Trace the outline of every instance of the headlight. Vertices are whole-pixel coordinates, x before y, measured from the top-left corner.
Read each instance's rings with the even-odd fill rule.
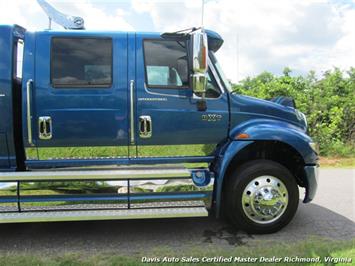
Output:
[[[310,142],[309,145],[315,153],[319,154],[319,144],[314,142]]]

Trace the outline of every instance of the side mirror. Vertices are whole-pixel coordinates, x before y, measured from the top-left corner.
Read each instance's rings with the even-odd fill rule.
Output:
[[[192,58],[192,72],[193,70],[192,79],[192,85],[194,93],[200,93],[204,94],[206,91],[207,81],[208,61],[208,44],[207,35],[202,28],[191,33]]]

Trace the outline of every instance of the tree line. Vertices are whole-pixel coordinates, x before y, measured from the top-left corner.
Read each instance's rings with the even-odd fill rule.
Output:
[[[241,81],[237,84],[233,84],[233,88],[237,93],[265,99],[270,99],[276,96],[286,96],[291,97],[295,100],[297,109],[304,113],[307,117],[309,132],[313,139],[320,144],[320,153],[324,156],[332,156],[355,157],[355,68],[353,67],[346,71],[343,71],[338,68],[326,71],[318,78],[313,70],[304,76],[293,76],[291,69],[286,67],[283,71],[283,75],[277,76],[268,72],[264,72],[254,77],[249,77]]]

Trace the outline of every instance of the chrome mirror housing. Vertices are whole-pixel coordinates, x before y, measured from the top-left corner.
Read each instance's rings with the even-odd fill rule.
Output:
[[[205,74],[197,73],[192,75],[192,82],[193,92],[195,93],[199,93],[199,94],[207,92],[206,91],[207,81],[207,77]]]
[[[194,93],[205,93],[207,84],[208,59],[208,48],[207,35],[203,28],[191,33],[192,55],[192,72],[193,70],[192,78],[192,85]]]

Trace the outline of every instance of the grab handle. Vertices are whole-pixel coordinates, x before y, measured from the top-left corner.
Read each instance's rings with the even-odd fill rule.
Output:
[[[29,79],[26,84],[27,100],[27,128],[28,142],[31,146],[35,145],[33,144],[32,135],[32,123],[31,104],[31,97],[32,91],[31,93],[33,81],[32,79]]]

